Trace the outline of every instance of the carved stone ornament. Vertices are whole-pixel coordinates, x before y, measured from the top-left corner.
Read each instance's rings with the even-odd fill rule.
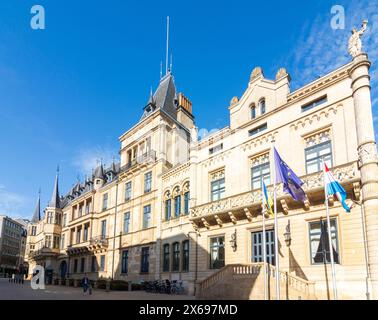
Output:
[[[305,138],[306,147],[310,147],[321,143],[330,140],[330,130],[326,130],[326,131],[319,132]]]
[[[239,100],[237,96],[235,96],[231,99],[230,104],[232,105],[236,104]]]
[[[251,73],[250,77],[250,81],[251,81],[255,78],[261,75],[263,75],[263,71],[261,67],[255,67]]]
[[[213,173],[211,173],[210,178],[211,181],[213,181],[221,179],[225,177],[225,173],[224,169],[222,170],[220,170]]]
[[[286,69],[285,68],[281,68],[277,71],[276,75],[275,80],[278,80],[282,78],[287,76],[288,74]]]
[[[378,162],[378,158],[376,148],[376,144],[374,143],[368,143],[361,145],[358,149],[358,150],[360,165],[373,162]]]
[[[348,44],[348,51],[350,55],[354,58],[355,57],[362,52],[362,46],[361,37],[365,31],[367,26],[368,21],[364,20],[362,24],[362,26],[360,30],[358,30],[355,28],[352,29],[352,34],[349,39]]]

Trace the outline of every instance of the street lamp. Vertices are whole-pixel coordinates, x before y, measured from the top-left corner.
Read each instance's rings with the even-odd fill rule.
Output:
[[[288,220],[288,223],[286,227],[286,232],[284,233],[284,237],[286,245],[289,247],[290,247],[291,243],[291,235],[290,224],[290,220]]]

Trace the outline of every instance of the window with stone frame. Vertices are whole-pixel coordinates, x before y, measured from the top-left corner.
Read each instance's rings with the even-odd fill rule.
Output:
[[[132,194],[132,182],[130,181],[125,184],[125,200],[126,202],[131,200]]]
[[[223,169],[212,173],[210,173],[210,189],[211,201],[215,201],[219,200],[223,198],[225,194],[225,170]]]
[[[180,243],[178,242],[174,242],[172,246],[172,253],[173,257],[172,262],[172,271],[179,271],[180,267]]]
[[[262,182],[264,181],[265,185],[269,185],[270,183],[270,171],[269,152],[266,153],[258,156],[251,159],[251,184],[252,190],[262,189]]]
[[[210,269],[219,269],[225,266],[225,237],[223,236],[220,236],[216,237],[211,237],[210,240]]]
[[[122,253],[122,260],[121,269],[121,273],[126,274],[128,273],[128,262],[129,250],[123,250]]]
[[[165,221],[167,221],[171,219],[171,195],[169,191],[167,191],[164,196],[165,202]]]
[[[182,259],[182,271],[189,271],[189,240],[186,240],[182,242],[182,252],[183,250]]]
[[[322,264],[331,263],[328,232],[327,223],[327,219],[321,219],[323,220],[309,222],[310,252],[311,250],[311,264]],[[339,248],[338,241],[337,222],[337,218],[330,219],[331,233],[331,239],[334,261],[335,263],[339,263]]]
[[[164,244],[163,247],[163,272],[169,272],[170,270],[170,244]]]
[[[304,138],[306,147],[305,148],[305,157],[306,173],[309,174],[323,170],[323,159],[329,168],[333,167],[332,154],[332,145],[330,137],[330,131],[329,129],[311,135]]]
[[[148,273],[149,271],[149,247],[142,247],[141,250],[141,273]]]

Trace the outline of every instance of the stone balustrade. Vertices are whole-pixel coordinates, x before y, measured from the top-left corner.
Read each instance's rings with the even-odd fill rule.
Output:
[[[197,220],[198,218],[221,213],[228,212],[253,206],[261,206],[262,200],[262,193],[260,189],[239,194],[215,201],[196,206],[190,209],[191,220]],[[335,178],[342,184],[352,183],[357,181],[360,179],[357,162],[352,162],[332,168],[331,170]],[[303,188],[306,193],[310,194],[312,191],[322,189],[324,185],[322,171],[310,174],[300,177],[304,183]],[[288,196],[283,190],[282,184],[280,184],[276,187],[277,193],[277,200],[279,201]],[[267,187],[270,194],[273,194],[273,185]]]

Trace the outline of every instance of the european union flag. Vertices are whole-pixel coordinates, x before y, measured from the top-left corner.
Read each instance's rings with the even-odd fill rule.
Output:
[[[306,195],[301,187],[304,183],[297,176],[281,158],[276,149],[274,147],[274,157],[276,176],[276,182],[278,183],[283,182],[283,190],[291,195],[294,200],[304,202],[306,199]]]

